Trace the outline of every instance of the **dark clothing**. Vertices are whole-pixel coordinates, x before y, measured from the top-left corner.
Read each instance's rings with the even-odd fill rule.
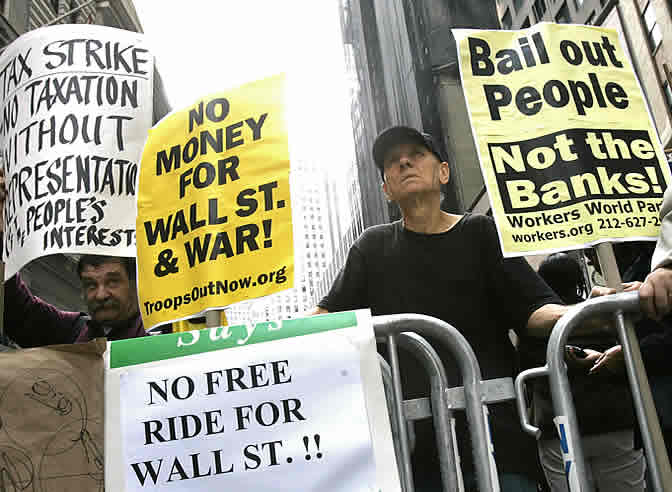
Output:
[[[95,338],[106,336],[108,340],[118,340],[146,335],[140,315],[123,323],[115,324],[109,332],[97,323],[84,313],[63,311],[58,309],[32,294],[17,274],[5,283],[5,302],[4,323],[5,331],[17,344],[24,348],[58,344],[77,343],[87,342]]]
[[[630,429],[635,425],[635,419],[631,393],[625,375],[613,374],[609,371],[601,371],[595,374],[589,374],[587,368],[569,368],[567,372],[581,435],[592,435]],[[542,432],[542,439],[559,438],[553,419],[555,415],[553,408],[548,378],[533,378],[532,383],[533,414],[532,421]],[[518,349],[521,361],[521,368],[540,367],[546,364],[546,355],[547,339],[533,339],[529,337],[521,337]],[[616,345],[618,341],[609,337],[591,336],[576,336],[569,339],[569,344],[584,348],[588,348],[602,352]]]
[[[515,351],[508,337],[508,329],[523,331],[531,314],[546,303],[562,303],[522,258],[503,259],[493,221],[487,216],[467,214],[447,232],[436,234],[420,234],[405,229],[400,222],[372,227],[364,232],[351,248],[346,264],[336,279],[328,295],[318,305],[331,312],[369,307],[374,315],[402,313],[418,313],[432,316],[448,322],[463,334],[476,354],[484,379],[513,377],[517,373]],[[531,472],[536,465],[534,440],[522,433],[513,401],[489,406],[497,463],[500,472]],[[414,467],[417,474],[435,474],[439,471],[431,423],[418,422]],[[429,385],[427,378],[413,358],[400,352],[405,398],[427,396]],[[436,341],[428,338],[443,359],[452,385],[461,384],[450,356]],[[464,466],[471,462],[471,452],[461,438],[461,458]],[[524,459],[523,446],[527,451],[528,460]]]

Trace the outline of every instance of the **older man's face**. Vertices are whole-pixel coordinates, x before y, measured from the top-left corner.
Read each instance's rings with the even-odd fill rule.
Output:
[[[86,265],[83,269],[80,276],[84,296],[89,312],[93,319],[98,322],[121,321],[129,319],[137,314],[137,294],[129,279],[126,269],[119,261],[112,260],[96,266]]]
[[[441,184],[447,183],[449,178],[449,171],[448,164],[439,160],[432,152],[422,145],[413,143],[404,143],[393,146],[386,152],[384,162],[384,179],[383,189],[388,198],[399,203],[413,194],[439,192]]]

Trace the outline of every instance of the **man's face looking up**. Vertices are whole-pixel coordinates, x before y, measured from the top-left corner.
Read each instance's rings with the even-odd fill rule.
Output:
[[[135,290],[132,286],[126,269],[121,262],[114,259],[97,265],[85,265],[80,275],[84,298],[87,304],[89,313],[96,322],[110,322],[127,320],[133,317],[137,312],[137,299]]]
[[[430,192],[440,192],[440,185],[448,182],[449,176],[449,168],[447,163],[441,161],[423,145],[415,143],[402,143],[393,146],[386,153],[383,161],[384,171],[384,178],[383,189],[388,199],[398,202],[414,194]]]

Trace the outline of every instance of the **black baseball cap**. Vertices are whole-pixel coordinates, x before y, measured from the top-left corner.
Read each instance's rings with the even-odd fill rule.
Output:
[[[385,155],[389,149],[395,145],[407,143],[412,143],[419,144],[425,147],[438,158],[440,162],[448,162],[438,149],[432,136],[426,133],[422,133],[413,128],[404,126],[396,126],[387,129],[380,133],[376,138],[373,145],[373,154],[374,162],[379,169],[382,175],[384,171],[384,161]]]

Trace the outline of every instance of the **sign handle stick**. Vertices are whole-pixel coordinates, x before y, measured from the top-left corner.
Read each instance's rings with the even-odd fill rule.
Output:
[[[4,339],[4,314],[5,310],[4,303],[4,262],[0,261],[0,321],[0,339]]]
[[[221,326],[221,310],[210,310],[205,312],[206,322],[206,328],[216,328]]]
[[[634,405],[641,431],[649,471],[652,482],[652,489],[657,492],[672,491],[672,472],[663,439],[660,426],[634,328],[633,323],[621,313],[616,313],[615,319],[619,338],[623,350],[628,378],[631,386]],[[611,243],[603,243],[596,246],[597,253],[603,274],[608,286],[618,291],[622,291],[622,282]]]

